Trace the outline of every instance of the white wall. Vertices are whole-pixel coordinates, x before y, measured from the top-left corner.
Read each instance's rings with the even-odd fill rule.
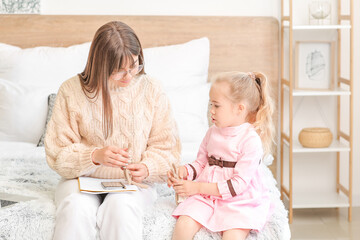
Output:
[[[41,14],[91,14],[136,15],[242,15],[277,16],[279,0],[220,0],[184,0],[180,1],[170,0],[134,0],[130,1],[118,0],[105,0],[101,1],[97,0],[41,0]]]
[[[250,1],[246,0],[184,0],[180,1],[168,0],[135,0],[131,1],[117,0],[106,0],[102,1],[94,0],[79,0],[75,1],[69,0],[41,0],[41,14],[88,14],[99,15],[103,14],[114,15],[214,15],[237,16],[273,16],[279,19],[280,13],[280,0],[254,0]],[[354,29],[355,34],[354,39],[354,126],[354,148],[353,157],[354,161],[353,170],[353,205],[360,206],[360,115],[360,85],[360,50],[360,1],[353,0],[355,17],[354,22]],[[306,183],[311,187],[311,182]],[[302,19],[307,19],[303,15]],[[298,10],[298,7],[293,8]]]

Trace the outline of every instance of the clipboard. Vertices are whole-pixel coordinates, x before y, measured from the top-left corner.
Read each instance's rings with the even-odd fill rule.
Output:
[[[133,192],[138,190],[138,186],[126,184],[124,179],[104,179],[88,177],[79,177],[78,179],[78,183],[80,192],[88,193],[93,194],[98,194],[116,192]],[[118,187],[111,187],[107,188],[103,187],[102,183],[106,183],[108,182],[121,182]]]

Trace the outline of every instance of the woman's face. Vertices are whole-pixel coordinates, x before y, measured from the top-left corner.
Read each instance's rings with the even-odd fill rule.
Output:
[[[133,64],[129,63],[125,63],[123,67],[118,71],[114,71],[110,76],[109,80],[114,84],[119,87],[125,87],[129,85],[136,74],[137,74],[141,71],[142,67],[143,66],[139,66],[139,57],[134,55],[132,55],[134,62]]]

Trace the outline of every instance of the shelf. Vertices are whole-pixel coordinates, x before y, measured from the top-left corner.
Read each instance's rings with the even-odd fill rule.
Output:
[[[291,199],[291,201],[287,201],[289,209],[289,222],[292,223],[293,217],[293,209],[300,208],[349,208],[348,220],[351,221],[352,199],[352,177],[348,181],[348,188],[341,193],[337,193],[335,187],[325,190],[329,183],[344,187],[340,182],[341,179],[351,177],[353,170],[352,138],[346,132],[353,133],[353,122],[347,120],[353,116],[353,104],[354,100],[353,85],[354,80],[351,74],[354,68],[351,63],[353,55],[353,38],[346,36],[344,40],[342,35],[353,35],[354,29],[353,11],[349,10],[328,17],[327,21],[319,21],[303,18],[299,18],[300,14],[306,14],[306,8],[299,8],[301,1],[289,0],[281,0],[281,47],[280,51],[281,61],[280,71],[281,87],[281,97],[280,101],[281,115],[281,139],[280,152],[281,167],[287,169],[290,176],[284,176],[286,171],[281,170],[281,191],[285,201]],[[334,59],[337,63],[331,70],[336,77],[332,90],[318,89],[299,89],[291,76],[295,76],[297,69],[296,63],[300,51],[309,57],[309,50],[297,49],[296,42],[305,41],[328,41],[335,42],[336,47],[332,50],[334,56],[323,56],[325,60]],[[330,146],[325,148],[305,148],[299,143],[297,134],[300,126],[311,122],[312,114],[316,115],[317,110],[325,122],[337,124],[337,128],[333,130],[334,137]],[[307,172],[307,163],[316,161],[315,165],[322,169],[321,161],[327,159],[337,160],[337,164],[329,164],[320,175],[316,169]],[[347,6],[351,5],[354,0],[334,0],[340,11],[345,1]],[[331,118],[327,120],[325,114],[321,110],[324,106],[330,109],[329,114]],[[303,111],[300,118],[295,117],[302,103],[307,106],[301,106]],[[313,63],[321,61],[314,54],[310,56]],[[348,78],[341,78],[344,69],[350,73]],[[341,46],[345,43],[347,51],[342,55]],[[313,182],[317,177],[321,178],[317,187]],[[315,99],[318,109],[312,107]],[[320,116],[314,116],[314,122],[320,118]],[[301,185],[293,184],[301,179]],[[294,168],[295,163],[299,168]],[[338,136],[342,137],[338,141]],[[289,142],[291,142],[291,152]],[[345,169],[341,169],[345,164]],[[339,21],[334,22],[335,18]],[[310,22],[317,25],[309,24]],[[285,134],[284,129],[287,129]]]
[[[347,90],[345,90],[341,88],[336,88],[333,90],[293,90],[293,96],[339,96],[343,95],[347,96],[351,95],[351,92]],[[289,88],[286,84],[284,87],[285,90],[289,91]]]
[[[293,153],[306,153],[325,152],[348,152],[350,151],[350,147],[347,145],[336,140],[334,140],[330,146],[326,148],[306,148],[301,145],[298,141],[293,141]],[[285,146],[286,144],[289,148],[289,144],[288,142],[284,140]]]
[[[293,25],[292,29],[295,30],[329,30],[346,29],[351,29],[351,26],[349,25]],[[289,26],[287,22],[285,22],[284,25],[285,28],[289,28]]]
[[[320,192],[314,193],[305,192],[301,193],[294,193],[293,196],[293,208],[295,209],[304,208],[326,208],[345,207],[349,207],[349,202],[348,197],[342,194],[339,194],[334,191],[334,193],[324,193]]]

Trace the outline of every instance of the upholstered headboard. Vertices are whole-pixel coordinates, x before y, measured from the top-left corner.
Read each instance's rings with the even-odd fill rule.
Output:
[[[279,25],[276,19],[271,17],[256,17],[182,16],[114,16],[58,15],[0,15],[0,42],[16,45],[24,48],[38,46],[66,46],[91,41],[95,32],[100,26],[109,21],[118,20],[125,22],[133,28],[139,37],[144,48],[181,43],[197,38],[207,36],[210,40],[210,65],[209,69],[210,75],[217,72],[234,70],[247,71],[255,70],[264,72],[273,83],[273,91],[277,93],[279,46]]]

